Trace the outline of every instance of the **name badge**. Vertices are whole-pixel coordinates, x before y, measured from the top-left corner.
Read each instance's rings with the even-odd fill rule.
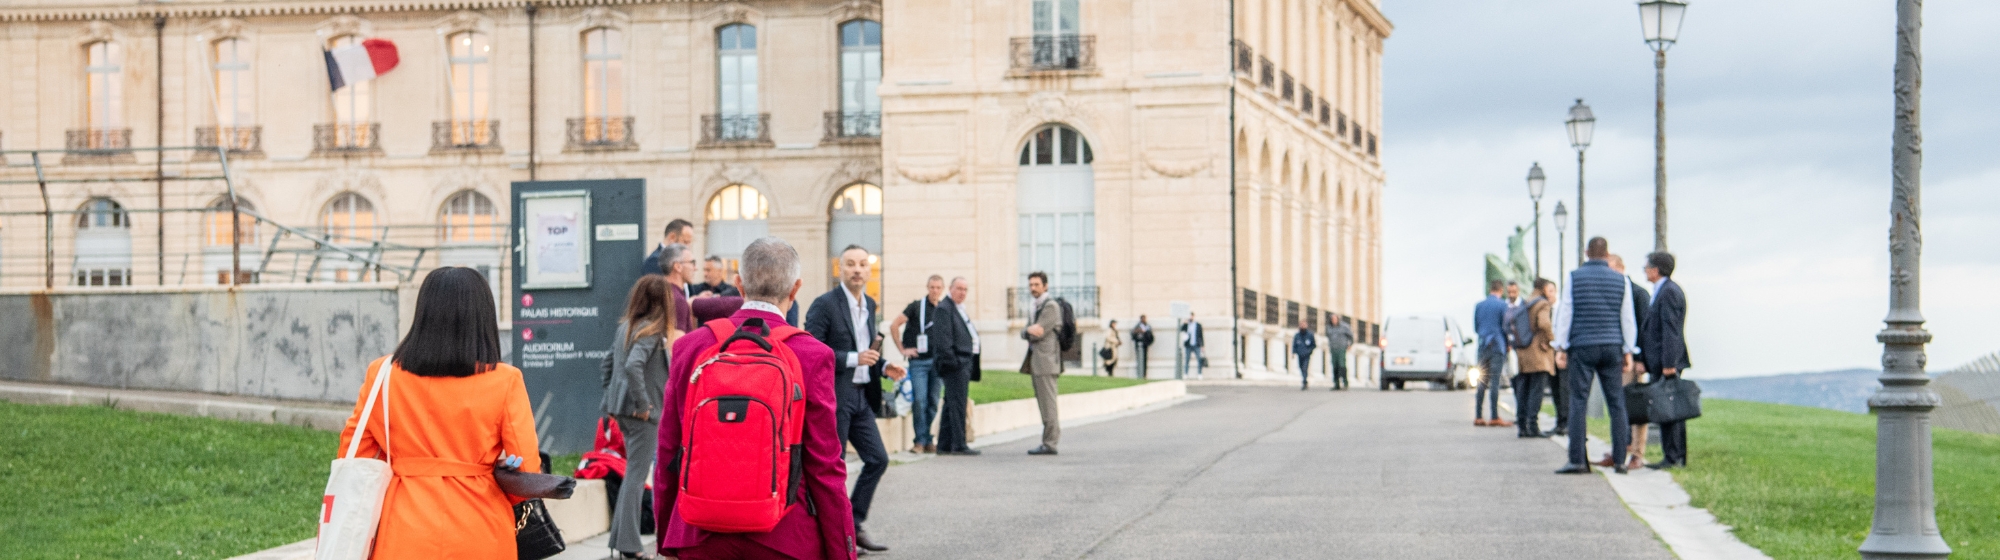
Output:
[[[928,335],[926,334],[920,334],[916,339],[916,348],[919,353],[924,353],[929,352]]]

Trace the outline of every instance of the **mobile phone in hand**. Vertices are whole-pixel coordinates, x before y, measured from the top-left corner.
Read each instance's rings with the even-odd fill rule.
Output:
[[[884,341],[884,336],[878,332],[874,336],[869,349],[876,351],[879,353]]]

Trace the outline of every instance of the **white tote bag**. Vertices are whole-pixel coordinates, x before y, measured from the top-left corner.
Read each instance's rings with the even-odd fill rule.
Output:
[[[365,560],[370,556],[384,503],[385,494],[393,475],[389,462],[372,458],[355,458],[360,442],[365,432],[378,395],[387,392],[394,355],[384,359],[364,405],[349,447],[343,457],[332,461],[330,474],[324,495],[315,556],[315,560]],[[388,400],[385,393],[383,399],[384,448],[388,445]]]

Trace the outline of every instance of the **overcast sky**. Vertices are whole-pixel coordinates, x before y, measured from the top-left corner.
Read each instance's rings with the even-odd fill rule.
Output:
[[[1887,0],[1693,0],[1667,69],[1670,243],[1680,262],[1675,277],[1687,294],[1690,377],[1721,377],[1879,367],[1881,347],[1873,338],[1887,310],[1887,242],[1895,3]],[[1382,8],[1397,28],[1385,46],[1385,313],[1447,312],[1467,325],[1482,289],[1484,253],[1504,254],[1510,228],[1534,220],[1524,181],[1530,163],[1540,161],[1548,176],[1544,215],[1561,199],[1575,212],[1577,163],[1563,127],[1569,105],[1582,96],[1599,118],[1587,168],[1588,232],[1606,237],[1643,281],[1638,263],[1653,245],[1653,56],[1642,40],[1635,3],[1627,0],[1387,0]],[[1931,0],[1925,11],[1923,310],[1935,339],[1929,347],[1931,372],[1942,372],[2000,348],[2000,79],[2000,1]],[[1574,238],[1558,249],[1552,218],[1545,218],[1541,256],[1544,275],[1554,277],[1560,252],[1574,265]]]

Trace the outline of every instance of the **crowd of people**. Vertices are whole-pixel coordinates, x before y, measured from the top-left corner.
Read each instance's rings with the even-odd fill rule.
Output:
[[[1538,438],[1564,434],[1568,439],[1568,461],[1557,474],[1589,474],[1592,464],[1623,474],[1639,468],[1670,469],[1687,466],[1686,420],[1659,422],[1663,458],[1648,464],[1644,459],[1649,430],[1643,410],[1628,410],[1628,388],[1680,377],[1690,365],[1683,336],[1686,307],[1683,291],[1673,280],[1675,257],[1665,251],[1647,254],[1644,286],[1627,276],[1623,258],[1610,253],[1607,240],[1597,236],[1586,243],[1586,261],[1568,273],[1568,282],[1559,285],[1545,278],[1536,278],[1525,296],[1517,282],[1491,280],[1488,297],[1475,307],[1474,326],[1479,339],[1478,362],[1481,373],[1475,396],[1475,426],[1515,427],[1519,438]],[[1596,461],[1586,461],[1587,414],[1593,382],[1600,389],[1613,438],[1611,451]],[[1541,430],[1540,417],[1544,395],[1554,396],[1556,425],[1549,431]],[[1515,419],[1501,419],[1498,405],[1503,383],[1511,387]]]

